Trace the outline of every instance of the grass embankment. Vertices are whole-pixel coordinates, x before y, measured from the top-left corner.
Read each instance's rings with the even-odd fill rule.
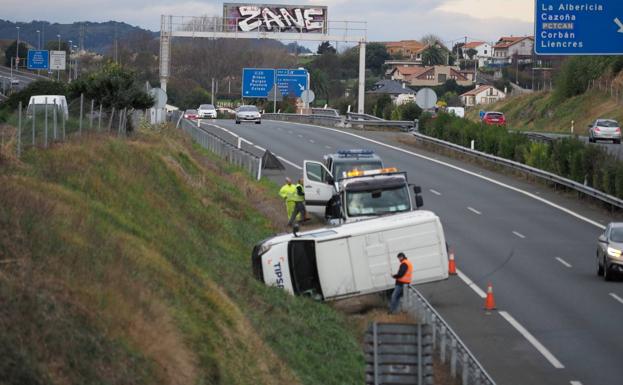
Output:
[[[508,128],[525,131],[571,133],[571,121],[574,121],[574,134],[581,135],[587,135],[587,126],[597,118],[612,118],[623,122],[623,109],[620,103],[618,104],[615,98],[611,98],[609,93],[593,89],[581,95],[559,101],[552,92],[539,92],[510,98],[486,107],[486,110],[504,112],[508,123]],[[478,109],[470,111],[469,117],[473,120],[479,120]]]
[[[126,140],[102,136],[85,138],[46,150],[27,151],[20,162],[0,157],[0,358],[0,384],[358,384],[363,382],[363,356],[359,347],[360,327],[325,305],[268,288],[251,277],[249,256],[253,244],[276,230],[266,216],[274,206],[275,192],[266,184],[255,184],[243,174],[204,153],[177,132],[140,132],[135,138]]]

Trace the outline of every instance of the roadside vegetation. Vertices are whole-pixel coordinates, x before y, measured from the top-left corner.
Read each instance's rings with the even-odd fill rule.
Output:
[[[274,224],[284,213],[272,185],[252,182],[244,173],[213,158],[178,133],[166,129],[159,132],[140,130],[128,140],[102,136],[87,136],[47,150],[35,149],[23,153],[21,161],[11,157],[9,150],[0,152],[0,267],[0,382],[7,384],[362,384],[364,364],[360,346],[361,326],[325,305],[305,298],[289,296],[280,290],[266,287],[251,277],[250,254],[253,244],[280,229]]]
[[[490,126],[464,119],[441,112],[435,119],[425,113],[420,120],[420,132],[427,135],[467,147],[471,146],[471,141],[475,140],[475,149],[490,154],[515,161],[583,183],[614,196],[623,198],[623,162],[610,154],[600,147],[587,144],[574,137],[565,138],[548,142],[533,142],[526,135],[516,132],[509,132],[506,127]]]

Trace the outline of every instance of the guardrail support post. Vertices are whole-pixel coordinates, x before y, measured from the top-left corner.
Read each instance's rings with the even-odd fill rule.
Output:
[[[378,362],[378,326],[377,322],[373,322],[373,356],[374,378],[374,385],[379,385]]]
[[[471,150],[474,150],[475,148],[475,140],[471,140],[470,146]]]
[[[451,341],[451,346],[450,365],[451,378],[456,378],[456,374],[457,354],[457,343],[456,339],[452,338]]]

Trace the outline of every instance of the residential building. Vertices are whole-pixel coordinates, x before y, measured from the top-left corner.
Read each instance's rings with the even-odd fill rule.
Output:
[[[479,85],[474,89],[467,92],[459,96],[465,107],[472,107],[478,105],[482,105],[491,104],[506,98],[506,94],[492,86],[488,85]]]
[[[516,56],[519,62],[531,62],[534,48],[534,36],[524,36],[514,37],[510,37],[501,37],[492,48],[493,48],[493,55],[492,60],[495,65],[504,65],[512,62]]]
[[[421,66],[421,59],[420,61],[398,60],[386,60],[384,63],[386,69],[385,74],[388,77],[390,77],[393,70],[398,67],[412,67]]]
[[[392,80],[396,80],[403,81],[412,86],[419,87],[431,87],[444,84],[448,80],[452,79],[462,86],[469,86],[473,84],[473,73],[466,71],[461,71],[459,67],[453,66],[435,65],[437,66],[403,67],[396,67],[390,75]]]
[[[401,57],[404,59],[421,63],[422,58],[421,56],[422,52],[426,47],[426,45],[421,43],[416,40],[401,40],[403,41],[387,42],[383,42],[380,44],[384,44],[389,54],[394,57]]]
[[[478,66],[481,67],[487,64],[490,60],[493,55],[493,50],[491,44],[486,42],[478,41],[473,42],[468,42],[462,47],[463,59],[470,60],[478,60]],[[472,49],[476,51],[476,54],[470,58],[467,52]]]
[[[371,90],[366,92],[367,94],[378,95],[383,95],[381,94],[389,95],[391,98],[393,103],[399,105],[409,101],[414,101],[416,92],[412,89],[406,86],[404,82],[393,80],[389,80],[385,79],[379,81],[373,86]]]

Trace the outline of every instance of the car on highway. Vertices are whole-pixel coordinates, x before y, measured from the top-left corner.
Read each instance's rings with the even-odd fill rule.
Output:
[[[217,117],[217,111],[213,104],[203,104],[201,105],[200,105],[197,111],[198,111],[198,116],[200,119],[211,118],[216,119]]]
[[[620,144],[622,135],[621,130],[619,123],[615,120],[611,119],[597,119],[592,123],[588,125],[588,131],[589,142],[594,143],[598,140],[612,140],[616,144]]]
[[[261,115],[259,111],[256,106],[252,105],[243,105],[236,108],[235,119],[235,124],[239,124],[244,121],[254,122],[257,124],[261,124]]]
[[[482,118],[482,122],[487,125],[496,125],[501,126],[506,125],[506,119],[503,113],[501,112],[491,111],[489,112],[485,112],[485,113]]]
[[[198,111],[195,109],[188,109],[186,110],[185,111],[183,116],[185,118],[183,119],[196,120],[198,119]]]
[[[10,80],[11,86],[19,86],[20,84],[20,80],[16,78],[13,78]]]
[[[607,225],[605,230],[598,238],[596,257],[597,271],[597,276],[602,276],[607,281],[611,280],[614,272],[623,272],[623,222],[613,222]]]

